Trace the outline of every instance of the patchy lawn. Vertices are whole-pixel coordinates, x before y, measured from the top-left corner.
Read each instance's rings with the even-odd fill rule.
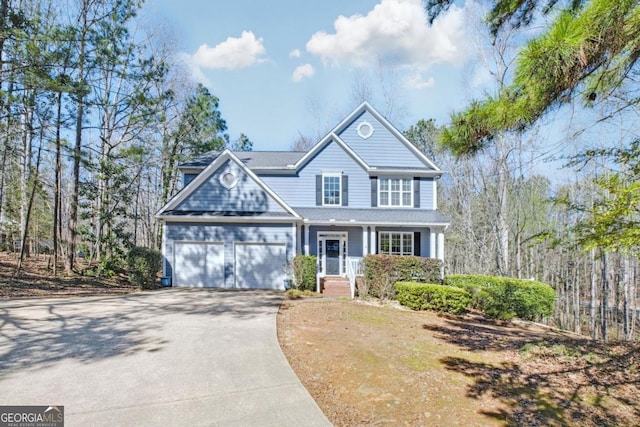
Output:
[[[604,426],[639,425],[640,415],[640,345],[620,344],[605,346],[568,334],[564,334],[532,325],[510,325],[487,321],[480,316],[442,317],[430,312],[415,312],[392,307],[383,307],[352,301],[320,300],[284,301],[278,316],[278,335],[281,346],[292,367],[328,418],[337,426],[355,425],[502,426]]]
[[[53,277],[48,256],[40,255],[26,258],[20,275],[14,276],[16,267],[17,257],[12,253],[0,252],[0,298],[27,297],[52,297],[106,295],[121,294],[136,292],[138,288],[132,287],[124,277],[104,278],[98,278],[80,274],[66,275],[60,266],[58,277]]]

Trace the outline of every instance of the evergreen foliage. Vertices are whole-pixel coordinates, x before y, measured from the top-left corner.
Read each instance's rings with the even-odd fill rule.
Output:
[[[293,258],[293,270],[295,285],[299,290],[306,291],[316,291],[316,264],[317,260],[316,256],[298,255]]]
[[[464,289],[456,287],[437,284],[428,284],[413,282],[397,282],[395,285],[397,292],[397,300],[400,304],[415,310],[431,310],[441,313],[462,314],[466,312],[471,302],[471,296],[469,292]]]
[[[158,250],[141,247],[134,247],[129,252],[127,256],[127,270],[130,283],[140,289],[151,289],[156,286],[157,276],[162,267],[162,258],[161,254]]]

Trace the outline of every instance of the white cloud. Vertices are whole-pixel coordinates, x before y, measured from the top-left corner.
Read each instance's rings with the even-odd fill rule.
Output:
[[[305,64],[297,67],[294,71],[292,76],[292,80],[297,83],[306,78],[311,78],[315,73],[315,71],[311,64]]]
[[[464,10],[454,5],[430,26],[421,0],[382,0],[367,15],[339,16],[334,23],[334,34],[323,31],[316,32],[306,44],[307,51],[321,58],[326,65],[343,65],[355,67],[367,67],[383,61],[419,69],[425,69],[436,63],[461,63],[465,60],[468,40],[465,34]]]
[[[429,77],[427,80],[423,80],[421,73],[417,72],[408,77],[405,82],[405,86],[409,89],[413,89],[420,90],[433,86],[435,84],[435,80],[433,77]]]
[[[290,52],[289,53],[289,57],[292,58],[300,58],[301,56],[301,52],[299,49],[295,49]]]
[[[258,63],[265,62],[263,55],[267,52],[264,47],[262,38],[258,38],[250,31],[243,31],[239,38],[228,37],[226,40],[211,48],[206,44],[201,45],[191,59],[195,65],[203,68],[220,69],[220,68],[232,70],[252,66]]]

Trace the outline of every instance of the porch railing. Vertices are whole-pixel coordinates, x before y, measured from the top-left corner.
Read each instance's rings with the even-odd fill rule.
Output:
[[[355,294],[356,277],[363,276],[362,257],[348,257],[346,265],[346,275],[349,280],[350,286],[351,298],[354,298]]]

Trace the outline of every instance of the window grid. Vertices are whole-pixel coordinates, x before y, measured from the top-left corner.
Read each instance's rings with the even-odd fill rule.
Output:
[[[379,206],[384,207],[413,207],[413,179],[409,178],[383,178],[379,178]]]
[[[414,237],[413,233],[397,232],[379,232],[379,244],[378,253],[382,254],[397,255],[413,255],[414,251]]]
[[[341,205],[341,176],[337,175],[323,175],[323,205],[336,206]]]

